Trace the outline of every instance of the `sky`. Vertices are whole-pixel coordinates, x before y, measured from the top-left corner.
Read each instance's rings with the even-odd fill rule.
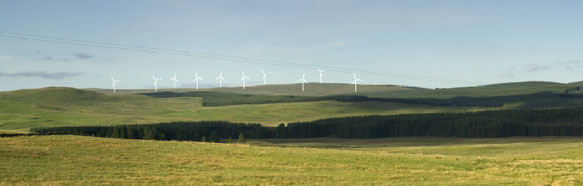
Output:
[[[267,81],[271,84],[297,83],[304,72],[309,82],[319,82],[318,66],[328,71],[323,74],[324,83],[352,83],[354,71],[364,84],[385,84],[440,88],[470,86],[519,81],[550,81],[566,83],[580,81],[583,76],[583,10],[583,1],[515,0],[511,1],[483,0],[452,0],[354,1],[350,0],[236,1],[229,0],[195,1],[170,0],[166,1],[140,0],[115,1],[93,0],[16,1],[0,0],[0,91],[53,86],[64,86],[80,88],[111,88],[111,76],[120,81],[118,89],[153,89],[152,75],[163,78],[158,88],[172,88],[171,76],[176,72],[180,87],[194,87],[192,81],[196,71],[203,79],[200,83],[201,87],[216,87],[218,73],[223,72],[227,86],[240,86],[241,71],[251,78],[247,85],[263,84],[261,68],[267,72]]]

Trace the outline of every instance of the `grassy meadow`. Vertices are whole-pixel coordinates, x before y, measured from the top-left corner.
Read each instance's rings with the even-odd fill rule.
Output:
[[[180,141],[154,141],[63,135],[0,137],[0,185],[253,185],[547,185],[583,185],[583,138],[563,137],[527,137],[467,139],[461,138],[431,138],[427,137],[364,139],[315,138],[307,139],[254,139],[245,144],[207,143]],[[143,95],[151,90],[119,90],[120,94],[112,95],[111,90],[97,89],[79,89],[58,87],[0,92],[0,134],[23,134],[36,127],[81,126],[134,124],[148,124],[165,122],[222,120],[234,122],[257,123],[268,126],[292,122],[351,116],[481,111],[486,110],[578,107],[583,106],[583,98],[578,83],[524,82],[448,89],[428,89],[399,86],[364,85],[359,87],[359,94],[354,94],[351,84],[308,84],[304,93],[300,92],[297,84],[249,87],[244,93],[254,95],[324,96],[329,95],[360,95],[382,98],[432,99],[456,99],[460,97],[471,97],[470,101],[502,103],[502,106],[485,107],[448,105],[442,106],[373,101],[354,102],[326,101],[208,106],[202,106],[202,97],[183,97],[157,98]],[[200,89],[207,92],[243,93],[239,87],[216,89]],[[192,89],[179,89],[172,92],[192,92]]]
[[[38,127],[67,126],[106,125],[157,123],[161,122],[217,120],[237,122],[258,123],[269,126],[283,123],[349,116],[383,115],[418,113],[459,112],[516,108],[527,106],[543,107],[579,106],[583,105],[583,99],[575,98],[564,98],[553,95],[542,97],[528,95],[541,92],[560,93],[568,92],[577,96],[581,91],[576,83],[567,84],[548,82],[522,82],[490,85],[475,87],[467,87],[437,90],[387,85],[362,85],[357,95],[385,98],[428,99],[450,99],[462,96],[471,98],[469,104],[474,100],[483,103],[503,103],[501,107],[481,107],[439,106],[386,102],[353,102],[323,101],[233,105],[210,107],[203,107],[201,97],[185,97],[157,98],[141,95],[141,93],[151,93],[151,90],[119,90],[119,95],[112,95],[110,90],[100,89],[89,89],[85,90],[59,87],[36,89],[20,90],[0,93],[0,129],[26,131],[31,128]],[[240,94],[303,96],[355,95],[350,84],[320,84],[312,83],[303,93],[297,91],[297,84],[285,85],[271,85],[250,87],[244,91],[237,87],[204,89],[200,91]],[[190,89],[161,90],[161,91],[184,92],[191,92],[196,90]],[[516,96],[514,97],[495,97],[497,96]]]
[[[0,138],[0,185],[140,185],[145,184],[168,185],[376,185],[576,185],[583,184],[583,138],[563,138],[559,137],[529,138],[467,139],[453,138],[394,138],[359,140],[346,140],[329,138],[292,140],[255,140],[243,145],[170,141],[126,140],[76,136],[29,136],[23,137]]]
[[[282,123],[304,121],[336,117],[370,115],[384,115],[416,113],[455,112],[482,110],[487,108],[471,107],[441,107],[383,102],[349,102],[327,101],[241,105],[235,105],[215,107],[201,107],[201,98],[193,97],[156,98],[140,95],[107,95],[92,91],[67,88],[43,88],[45,89],[23,90],[0,93],[0,129],[17,130],[26,131],[30,128],[39,127],[66,126],[109,125],[151,123],[179,121],[192,121],[215,120],[254,123],[258,123],[269,126],[273,126]]]

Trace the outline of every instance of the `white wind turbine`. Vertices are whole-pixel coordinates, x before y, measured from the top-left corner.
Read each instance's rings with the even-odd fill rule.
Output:
[[[355,73],[353,73],[354,79],[352,83],[350,84],[354,84],[355,88],[355,92],[357,92],[357,87],[358,81],[362,81],[362,80],[357,78]]]
[[[322,80],[322,73],[326,71],[326,70],[317,69],[319,73],[320,81],[320,83],[324,82]]]
[[[163,79],[161,78],[156,78],[156,77],[152,75],[152,77],[154,80],[154,84],[155,92],[157,92],[157,82]]]
[[[225,80],[223,77],[222,72],[220,72],[220,75],[215,79],[219,80],[219,87],[222,87],[222,82],[226,81]]]
[[[203,78],[198,76],[197,72],[195,72],[195,79],[192,81],[196,83],[196,88],[198,91],[199,87],[199,80],[202,80]]]
[[[260,69],[263,75],[263,84],[266,85],[266,74],[264,70],[262,69]]]
[[[242,77],[240,81],[243,83],[243,89],[247,88],[246,87],[246,80],[251,79],[249,77],[245,76],[244,71],[242,71]]]
[[[169,78],[172,80],[173,80],[173,88],[176,89],[176,82],[178,82],[179,81],[176,76],[177,76],[176,72],[173,77]]]
[[[111,75],[111,79],[113,83],[112,85],[113,89],[113,93],[116,94],[116,83],[122,82],[118,80],[115,80]]]
[[[305,74],[304,72],[302,78],[297,81],[300,81],[302,85],[302,93],[304,90],[304,84],[307,83],[308,83],[305,79]]]

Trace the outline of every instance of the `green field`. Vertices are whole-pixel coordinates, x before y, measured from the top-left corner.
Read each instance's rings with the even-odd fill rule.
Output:
[[[429,101],[441,101],[462,96],[466,99],[462,104],[475,102],[479,104],[490,103],[501,105],[497,107],[465,106],[455,106],[456,100],[450,105],[441,106],[390,102],[354,102],[324,101],[217,106],[213,107],[202,107],[200,97],[185,97],[157,98],[141,95],[152,90],[119,90],[120,94],[112,95],[109,90],[97,89],[50,88],[21,90],[0,93],[0,129],[27,131],[32,127],[103,125],[135,124],[183,121],[220,120],[238,122],[259,123],[270,126],[288,122],[305,121],[335,117],[416,113],[459,112],[516,108],[566,107],[583,106],[583,98],[564,98],[551,94],[542,96],[536,93],[563,93],[567,92],[571,95],[581,95],[577,83],[566,84],[547,82],[523,82],[437,90],[387,85],[362,85],[358,94],[372,97],[416,99],[438,99]],[[237,87],[226,88],[200,89],[208,94],[214,92],[236,94],[263,95],[258,99],[269,98],[264,96],[299,96],[355,95],[351,85],[343,84],[314,84],[310,84],[305,93],[294,91],[298,84],[284,85],[274,85],[251,87],[244,91]],[[193,89],[161,90],[161,91],[192,92]]]
[[[99,185],[103,184],[120,185],[140,185],[144,184],[173,185],[283,185],[291,184],[306,185],[466,185],[583,185],[583,138],[509,138],[487,139],[431,138],[397,138],[362,140],[318,139],[253,141],[245,145],[166,141],[128,140],[73,136],[33,136],[24,137],[0,138],[0,185]]]
[[[236,144],[116,139],[62,135],[47,136],[0,137],[0,185],[174,185],[398,185],[583,185],[583,138],[551,137],[521,137],[488,139],[432,138],[425,137],[411,138],[355,139],[322,138],[302,139],[254,139],[245,144]],[[143,95],[151,90],[120,90],[116,96],[104,89],[79,89],[58,87],[0,92],[0,134],[26,133],[31,128],[41,127],[146,124],[165,122],[216,120],[262,124],[268,126],[291,122],[350,116],[408,114],[419,113],[466,112],[506,109],[533,109],[583,107],[583,97],[579,83],[523,82],[436,90],[411,87],[370,85],[362,85],[358,94],[354,93],[351,84],[309,84],[304,93],[298,91],[298,84],[249,87],[244,93],[240,88],[200,89],[208,94],[217,92],[215,100],[234,94],[240,97],[259,95],[248,99],[284,100],[337,95],[352,96],[357,95],[372,98],[391,98],[420,100],[424,102],[359,101],[347,102],[327,100],[273,103],[201,106],[205,97],[182,97],[160,98]],[[162,90],[162,91],[189,93],[193,89]],[[457,103],[483,105],[490,103],[494,106],[458,106]],[[303,96],[290,98],[279,99],[283,96]]]
[[[483,110],[488,108],[471,107],[440,107],[384,102],[346,102],[328,101],[284,103],[222,106],[218,107],[201,107],[201,98],[191,97],[163,98],[156,98],[140,95],[107,95],[92,91],[69,88],[43,88],[45,89],[23,90],[7,92],[0,94],[0,129],[20,130],[24,131],[36,127],[132,124],[184,121],[220,120],[227,121],[257,123],[271,126],[283,123],[298,121],[308,121],[325,118],[351,116],[374,115],[384,115],[414,113],[456,112],[464,111]]]

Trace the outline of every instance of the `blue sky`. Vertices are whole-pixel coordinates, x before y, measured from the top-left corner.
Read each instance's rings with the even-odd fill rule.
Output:
[[[423,1],[300,1],[149,1],[145,0],[115,1],[32,1],[2,1],[0,8],[0,37],[0,57],[0,90],[8,90],[54,86],[111,88],[110,75],[120,80],[119,88],[153,88],[152,74],[166,78],[159,83],[161,87],[172,87],[169,77],[177,72],[181,87],[193,87],[192,81],[195,70],[204,78],[200,85],[207,87],[219,85],[214,79],[222,70],[229,86],[237,86],[243,69],[252,79],[250,84],[261,84],[261,67],[269,72],[268,83],[296,83],[305,71],[307,81],[318,81],[318,73],[315,69],[295,68],[173,55],[162,53],[151,53],[77,45],[69,45],[6,37],[20,33],[123,44],[274,60],[322,66],[330,66],[379,72],[406,74],[413,77],[426,76],[487,84],[520,81],[545,81],[568,82],[580,81],[583,76],[583,23],[582,1],[499,1],[491,0],[443,1],[439,0]],[[390,84],[429,87],[453,87],[473,85],[445,81],[383,76],[359,73],[359,77],[365,84]],[[324,74],[325,82],[350,83],[353,77],[350,73],[329,71]]]

